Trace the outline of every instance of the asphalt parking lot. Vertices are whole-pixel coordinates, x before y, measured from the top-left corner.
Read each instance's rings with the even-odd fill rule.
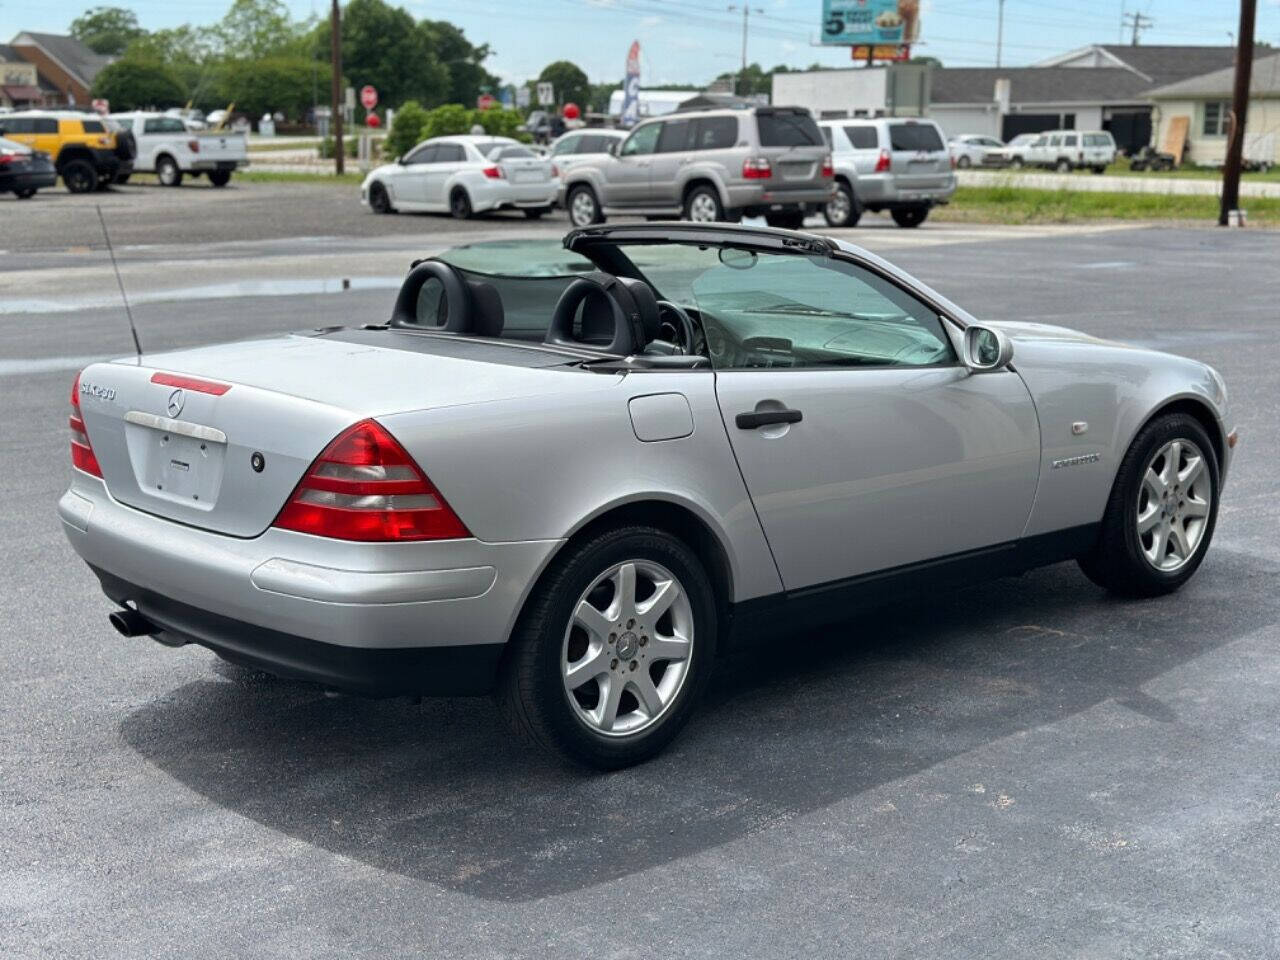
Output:
[[[75,369],[92,358],[128,353],[132,346],[92,206],[103,204],[146,350],[304,327],[384,319],[409,258],[464,240],[563,233],[563,219],[532,225],[515,216],[459,224],[438,216],[372,217],[329,188],[251,183],[229,190],[132,188],[96,198],[52,193],[20,205],[0,199],[0,541],[6,549],[0,612],[0,955],[7,957],[816,957],[1257,958],[1280,954],[1280,507],[1274,465],[1280,462],[1280,233],[1207,229],[885,227],[874,220],[847,235],[906,267],[979,316],[1037,320],[1198,357],[1224,373],[1243,438],[1224,494],[1215,541],[1200,572],[1178,595],[1142,603],[1109,600],[1069,564],[892,609],[856,612],[835,628],[753,644],[722,664],[701,711],[669,752],[643,767],[601,777],[564,770],[519,748],[486,700],[363,701],[222,666],[207,652],[120,639],[105,621],[111,605],[64,541],[53,507],[68,478],[67,394]]]

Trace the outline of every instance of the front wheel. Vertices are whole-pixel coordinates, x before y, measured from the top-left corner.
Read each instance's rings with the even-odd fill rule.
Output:
[[[570,220],[574,227],[584,227],[599,223],[604,221],[597,198],[592,189],[583,183],[573,187],[567,196],[566,203]]]
[[[231,171],[227,170],[216,170],[208,172],[208,177],[212,186],[216,188],[220,188],[224,187],[230,182],[232,175]]]
[[[449,206],[451,216],[456,219],[468,219],[472,217],[473,213],[472,206],[468,195],[464,189],[457,189],[451,194]]]
[[[371,185],[369,192],[369,204],[372,211],[377,214],[388,214],[394,212],[391,203],[386,187],[382,183],[376,182]]]
[[[1022,157],[1018,156],[1014,156],[1010,161],[1009,165],[1012,169],[1019,170],[1023,169],[1024,165],[1024,161]]]
[[[714,591],[699,558],[680,540],[663,531],[642,525],[608,530],[571,549],[553,565],[535,591],[517,626],[499,686],[499,704],[519,734],[570,762],[599,769],[616,769],[646,760],[661,751],[687,722],[705,685],[714,657],[717,627]]]
[[[683,218],[690,221],[699,222],[718,222],[725,219],[724,211],[717,192],[713,187],[703,185],[696,187],[690,191],[685,200]]]
[[[906,228],[915,228],[925,221],[929,213],[929,208],[925,206],[895,208],[891,212],[892,218],[899,227]]]
[[[85,160],[71,160],[62,167],[61,174],[65,185],[70,193],[87,193],[96,189],[98,181],[97,173],[91,164]]]
[[[168,156],[161,156],[156,163],[156,175],[162,186],[173,187],[180,186],[183,178],[183,173],[174,159]]]
[[[25,188],[14,191],[16,197],[20,200],[28,199],[35,195],[37,191],[36,188]]]
[[[964,169],[968,169],[971,165],[971,159],[966,155],[962,155],[957,159],[956,164],[957,168]]]
[[[1061,159],[1056,162],[1055,169],[1057,173],[1070,173],[1072,170],[1072,165],[1067,159]]]
[[[1122,461],[1103,517],[1098,543],[1092,552],[1079,560],[1082,571],[1095,583],[1113,593],[1133,597],[1151,597],[1176,590],[1192,576],[1201,563],[1212,536],[1216,520],[1220,473],[1214,446],[1200,422],[1187,414],[1177,413],[1157,418],[1140,431]]]
[[[850,186],[843,182],[838,182],[833,196],[824,206],[823,213],[827,224],[832,227],[853,227],[857,225],[861,215],[861,208]]]

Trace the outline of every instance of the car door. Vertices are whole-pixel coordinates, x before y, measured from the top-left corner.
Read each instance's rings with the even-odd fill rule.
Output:
[[[704,271],[691,285],[708,337],[722,416],[741,471],[787,590],[796,590],[1015,541],[1029,518],[1039,474],[1040,445],[1036,413],[1028,390],[1015,372],[972,373],[959,362],[947,321],[928,304],[866,266],[826,256],[750,254],[722,250],[721,260],[734,264]]]
[[[1063,134],[1062,143],[1062,147],[1059,156],[1068,160],[1071,164],[1075,165],[1083,163],[1083,156],[1080,143],[1080,135],[1075,133]]]
[[[638,206],[649,202],[651,164],[661,127],[661,122],[653,121],[637,127],[623,143],[616,157],[601,165],[607,186],[604,201],[605,205]]]
[[[661,121],[660,130],[650,168],[650,185],[649,202],[660,205],[675,205],[681,202],[681,171],[692,160],[691,143],[694,134],[695,118],[687,116]]]
[[[447,209],[449,200],[447,192],[452,178],[473,162],[468,160],[465,147],[459,143],[446,142],[438,145],[438,149],[432,161],[427,167],[424,199],[432,208]]]
[[[389,179],[393,199],[398,203],[426,204],[429,174],[439,147],[434,143],[426,143],[416,148],[403,157],[398,167],[391,172]]]
[[[838,135],[833,149],[846,154],[852,160],[856,173],[860,176],[872,175],[877,172],[881,148],[878,128],[870,122],[859,124],[846,124],[838,129],[844,134],[845,143],[841,146]]]

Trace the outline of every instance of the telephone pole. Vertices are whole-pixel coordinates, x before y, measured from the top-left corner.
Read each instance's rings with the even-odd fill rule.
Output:
[[[341,14],[338,0],[332,0],[331,15],[331,63],[332,67],[331,90],[331,119],[334,135],[335,169],[339,176],[344,173],[343,121],[341,98],[342,92],[341,32]]]
[[[1232,111],[1229,120],[1227,153],[1225,162],[1219,226],[1227,226],[1229,211],[1238,209],[1240,180],[1247,109],[1250,89],[1256,15],[1256,0],[1241,0],[1241,6],[1236,56]]]
[[[1002,55],[1003,25],[1003,17],[1005,4],[1005,0],[999,0],[998,5],[998,15],[997,38],[995,64],[997,68],[1001,67]]]
[[[1125,26],[1131,27],[1132,31],[1131,38],[1131,46],[1138,46],[1141,31],[1154,26],[1154,19],[1139,12],[1122,14],[1122,31]]]
[[[741,89],[740,95],[745,96],[745,76],[747,65],[747,50],[749,15],[753,8],[745,2],[741,8],[743,16],[741,52],[741,67],[737,86]],[[733,12],[739,9],[737,5],[732,4],[727,7],[728,11]],[[757,7],[753,11],[760,15],[765,12],[763,8]]]

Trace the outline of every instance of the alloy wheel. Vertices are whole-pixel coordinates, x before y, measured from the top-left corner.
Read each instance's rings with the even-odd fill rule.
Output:
[[[688,593],[673,573],[654,561],[637,559],[615,564],[596,577],[579,598],[565,632],[561,654],[561,672],[565,693],[576,717],[594,733],[615,738],[638,733],[654,725],[675,704],[689,671],[694,640],[693,608]]]
[[[588,190],[580,190],[573,195],[570,207],[570,213],[574,226],[583,227],[593,224],[596,219],[596,202]]]
[[[708,193],[704,191],[695,194],[689,201],[689,220],[695,222],[714,222],[719,219],[718,202]]]
[[[1161,446],[1148,463],[1143,473],[1138,496],[1136,527],[1141,550],[1148,563],[1166,574],[1178,570],[1194,556],[1206,533],[1213,497],[1211,476],[1200,448],[1188,439],[1175,439]]]
[[[850,216],[852,206],[849,195],[844,189],[838,189],[825,206],[825,213],[829,224],[834,225],[838,224],[843,225]]]

